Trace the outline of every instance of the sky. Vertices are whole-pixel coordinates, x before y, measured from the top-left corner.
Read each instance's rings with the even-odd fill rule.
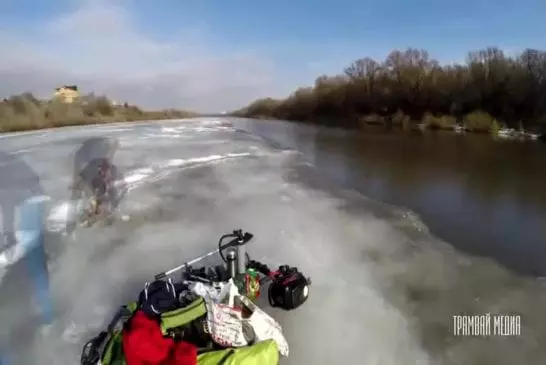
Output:
[[[77,84],[83,92],[104,94],[117,101],[133,103],[148,108],[172,107],[204,112],[217,112],[239,108],[258,98],[286,96],[298,87],[312,85],[317,76],[338,74],[355,59],[367,57],[382,61],[392,49],[423,48],[442,63],[464,62],[468,51],[496,45],[511,54],[527,48],[546,49],[546,0],[279,0],[275,1],[223,0],[0,0],[0,98],[29,90],[39,97],[49,97],[55,87],[65,84]]]

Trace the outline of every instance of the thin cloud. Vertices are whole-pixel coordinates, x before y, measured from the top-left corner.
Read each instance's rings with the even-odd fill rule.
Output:
[[[275,64],[269,59],[249,50],[234,50],[228,54],[218,54],[204,32],[198,29],[186,29],[173,40],[162,42],[152,39],[138,29],[129,11],[118,3],[99,1],[74,1],[75,8],[41,25],[40,32],[31,36],[21,36],[0,30],[0,44],[5,51],[0,59],[0,95],[5,96],[26,91],[30,91],[40,96],[49,96],[53,88],[61,84],[78,84],[84,92],[89,91],[107,95],[118,101],[126,101],[147,107],[176,107],[202,111],[215,111],[228,110],[242,106],[255,98],[282,93],[285,89],[276,76]]]

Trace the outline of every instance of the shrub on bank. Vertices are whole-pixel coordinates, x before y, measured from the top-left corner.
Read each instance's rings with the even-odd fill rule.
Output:
[[[384,126],[385,122],[384,118],[377,114],[370,114],[368,115],[363,115],[358,118],[358,121],[361,126],[371,125],[375,125],[380,124]]]
[[[270,116],[274,114],[275,109],[279,107],[279,102],[274,99],[270,98],[266,98],[264,99],[260,99],[255,101],[251,104],[243,111],[239,112],[239,114],[244,115],[252,115],[253,117],[266,116]]]
[[[37,99],[29,92],[0,101],[0,132],[34,130],[55,127],[90,124],[159,119],[170,119],[197,116],[193,113],[176,110],[144,111],[137,107],[126,103],[121,106],[113,105],[108,98],[91,94],[78,98],[74,103],[64,103],[58,100],[42,101]]]
[[[403,111],[399,110],[392,116],[392,121],[393,125],[398,126],[405,130],[409,129],[411,126],[411,117],[403,113]]]
[[[471,131],[476,132],[480,132],[485,133],[490,131],[498,125],[498,121],[495,120],[491,115],[486,112],[482,111],[476,111],[466,115],[463,120],[466,128]]]
[[[426,113],[423,118],[423,122],[426,129],[449,129],[449,130],[453,129],[456,124],[456,118],[448,115],[444,115],[436,116],[430,113]]]

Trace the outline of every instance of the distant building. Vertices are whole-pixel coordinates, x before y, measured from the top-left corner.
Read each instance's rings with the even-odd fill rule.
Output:
[[[62,102],[67,103],[71,103],[80,96],[80,94],[76,85],[65,85],[55,89],[54,96],[54,98]]]

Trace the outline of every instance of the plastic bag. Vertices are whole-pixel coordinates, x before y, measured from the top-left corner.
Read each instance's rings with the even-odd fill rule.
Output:
[[[246,337],[243,328],[243,323],[240,310],[223,304],[218,304],[210,301],[207,305],[207,324],[210,335],[214,342],[223,347],[241,347],[249,345],[249,341]]]
[[[252,313],[249,318],[242,319],[252,327],[257,341],[273,340],[276,342],[280,355],[287,357],[289,354],[289,346],[282,332],[282,328],[279,323],[253,303],[253,302],[244,296],[239,296],[239,299]]]
[[[239,294],[236,286],[231,279],[227,283],[219,285],[215,287],[198,282],[194,283],[191,289],[194,293],[204,298],[207,311],[207,325],[209,333],[213,341],[221,346],[228,347],[240,347],[249,345],[249,339],[246,338],[243,328],[243,323],[240,309],[234,307],[234,299]]]
[[[194,293],[203,297],[207,307],[207,322],[210,334],[214,342],[222,346],[229,347],[239,347],[248,345],[252,341],[257,341],[274,340],[281,355],[286,357],[289,353],[289,346],[282,332],[282,328],[278,322],[261,309],[247,297],[239,294],[239,290],[231,278],[227,283],[219,285],[215,287],[198,282],[193,285],[191,289]],[[243,318],[241,309],[234,307],[235,298],[241,302],[251,313],[250,317]],[[252,336],[248,336],[246,329],[252,327]]]
[[[193,283],[190,287],[190,290],[194,293],[204,298],[208,298],[216,303],[224,303],[231,307],[235,306],[234,305],[234,301],[235,297],[239,295],[239,290],[231,278],[227,283],[218,283],[213,286],[198,282]]]

